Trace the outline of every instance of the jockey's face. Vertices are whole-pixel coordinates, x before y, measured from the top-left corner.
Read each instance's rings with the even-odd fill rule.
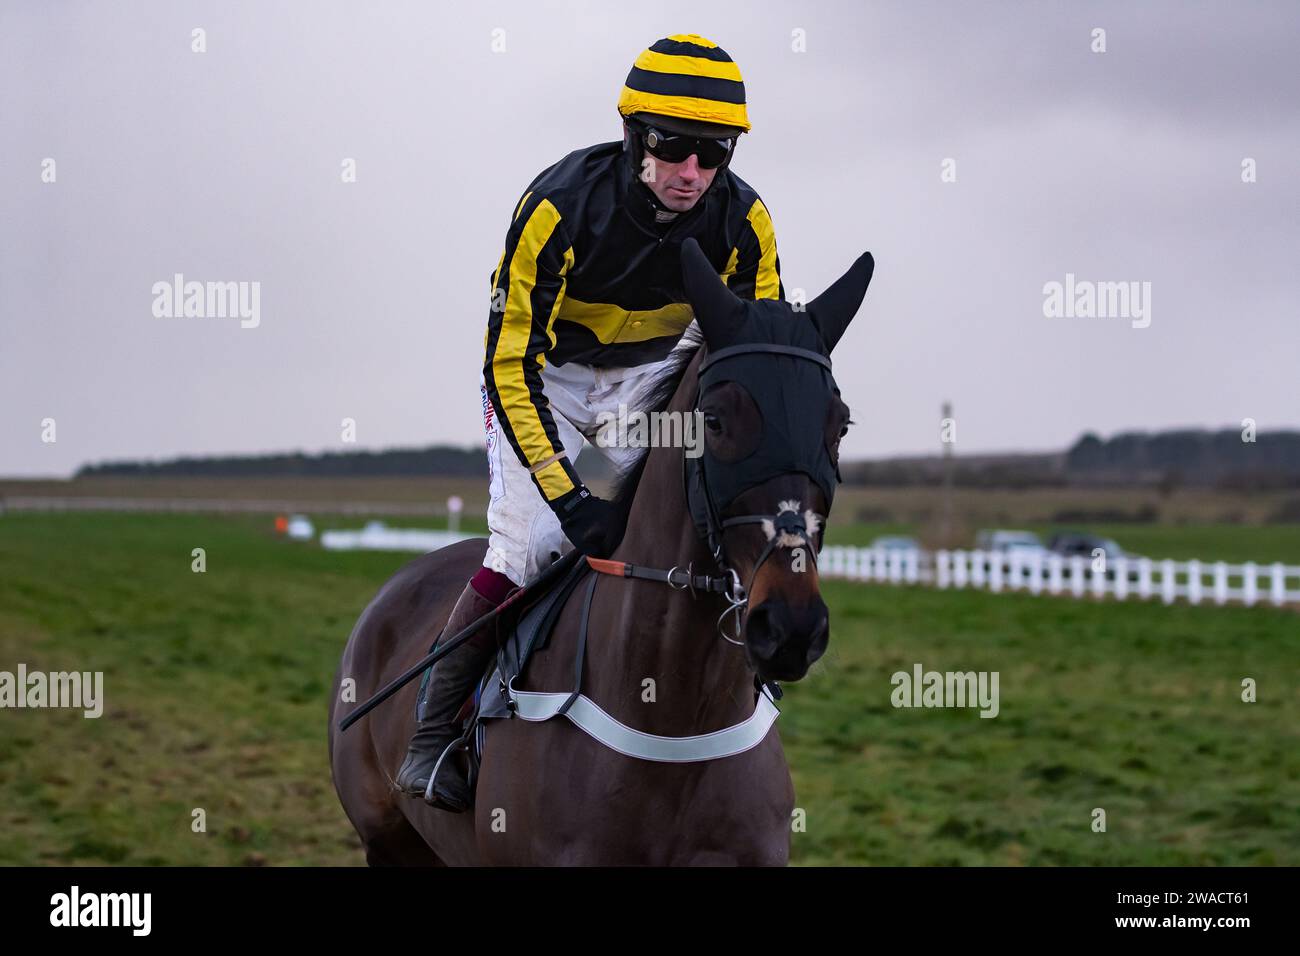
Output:
[[[718,170],[700,168],[697,155],[691,154],[683,162],[671,163],[660,160],[646,152],[643,159],[641,176],[663,206],[675,212],[686,212],[693,208],[710,185]]]

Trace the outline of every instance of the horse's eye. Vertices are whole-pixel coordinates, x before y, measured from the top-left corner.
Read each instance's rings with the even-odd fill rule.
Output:
[[[721,423],[717,416],[705,412],[704,417],[704,421],[707,428],[711,431],[717,432],[721,430]]]

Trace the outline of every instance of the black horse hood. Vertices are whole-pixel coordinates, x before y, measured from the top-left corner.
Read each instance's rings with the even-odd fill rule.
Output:
[[[819,486],[829,507],[839,476],[822,427],[839,392],[831,370],[830,353],[860,305],[875,266],[870,253],[863,254],[847,274],[803,310],[787,302],[770,300],[748,301],[739,299],[727,289],[693,241],[683,243],[683,280],[708,348],[700,368],[699,386],[701,399],[711,388],[730,381],[742,387],[759,409],[762,433],[753,451],[739,461],[718,462],[705,445],[701,472],[711,506],[719,514],[743,492],[781,474],[804,473]]]

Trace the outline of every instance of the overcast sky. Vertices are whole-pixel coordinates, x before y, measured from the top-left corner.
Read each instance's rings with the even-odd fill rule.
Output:
[[[954,401],[958,452],[1061,449],[1083,432],[1178,426],[1300,427],[1300,331],[1296,303],[1300,151],[1300,3],[693,3],[662,14],[651,3],[85,2],[0,1],[0,475],[68,475],[83,462],[119,458],[482,442],[478,380],[489,282],[515,201],[533,176],[571,150],[620,137],[614,102],[634,57],[660,36],[695,31],[720,43],[743,70],[752,124],[732,167],[761,194],[774,219],[786,288],[818,292],[867,248],[878,263],[866,304],[835,352],[836,376],[858,423],[843,449],[847,458],[938,450],[941,401]],[[155,317],[153,286],[178,272],[188,280],[260,282],[260,321]],[[1134,318],[1045,317],[1043,287],[1072,273],[1080,280],[1150,282],[1149,326]],[[356,420],[356,445],[341,443],[341,419]],[[340,181],[344,159],[356,159],[356,183]],[[206,30],[206,53],[192,53],[193,29]],[[42,420],[55,419],[57,441],[42,442]],[[1243,159],[1254,159],[1257,182],[1243,183]],[[1105,53],[1093,52],[1095,27],[1105,29]],[[947,158],[955,160],[956,182],[941,181]]]

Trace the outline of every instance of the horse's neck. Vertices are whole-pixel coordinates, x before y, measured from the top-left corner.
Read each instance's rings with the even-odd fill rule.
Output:
[[[624,675],[671,674],[673,697],[688,701],[703,720],[730,720],[753,711],[752,676],[745,662],[743,649],[720,638],[716,620],[727,604],[716,594],[702,594],[694,598],[688,592],[646,582],[623,581],[620,614],[627,640],[621,642]],[[682,482],[683,448],[651,447],[630,511],[626,534],[614,557],[618,560],[659,569],[692,567],[696,574],[719,574],[690,517]],[[689,413],[695,375],[694,362],[683,376],[683,383],[667,410]]]

